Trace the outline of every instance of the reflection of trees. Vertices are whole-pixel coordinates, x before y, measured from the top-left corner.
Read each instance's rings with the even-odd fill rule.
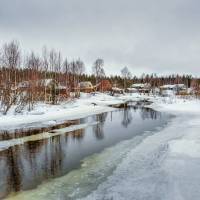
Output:
[[[19,147],[17,146],[15,146],[10,148],[3,153],[6,158],[7,174],[7,191],[9,194],[12,190],[13,191],[15,192],[20,191],[21,187],[22,178],[21,177],[20,169],[21,169],[20,165],[21,163],[19,159]]]
[[[108,113],[102,113],[97,115],[96,116],[96,121],[103,123],[105,122],[107,117]]]
[[[100,123],[96,124],[93,128],[93,130],[97,139],[103,139],[104,138],[103,125],[102,123]]]
[[[65,142],[60,135],[57,135],[57,136],[49,138],[48,142],[45,143],[44,152],[44,160],[42,163],[42,175],[46,176],[44,177],[46,178],[54,176],[59,175],[62,169],[63,162],[64,152],[62,148],[63,147],[62,140],[65,144]],[[36,156],[37,161],[39,161],[39,156],[40,155],[36,154],[37,158]],[[43,178],[42,176],[41,178]]]
[[[8,131],[0,131],[0,141],[12,139],[11,135],[12,135],[11,133],[10,135]]]
[[[93,130],[97,139],[103,139],[104,137],[104,133],[103,126],[104,128],[104,123],[106,120],[108,113],[103,113],[96,115],[96,121],[98,122],[94,127],[93,125]]]
[[[63,153],[61,141],[61,137],[62,136],[59,135],[52,137],[49,139],[35,141],[29,142],[26,145],[26,155],[27,159],[29,162],[31,170],[35,179],[40,178],[41,180],[41,174],[37,174],[42,164],[43,173],[44,171],[43,176],[48,177],[57,175],[60,171],[62,167]],[[40,152],[42,152],[42,147],[44,151],[44,157],[41,164],[40,157]],[[65,140],[62,141],[65,142]]]
[[[129,124],[130,124],[132,120],[132,116],[131,109],[130,107],[125,107],[127,108],[124,108],[123,112],[123,116],[122,125],[126,128],[127,128]]]
[[[159,117],[160,118],[161,117],[161,113],[154,110],[150,108],[141,108],[141,116],[143,120],[147,119],[151,119],[155,120]]]
[[[57,174],[58,174],[58,171],[59,173],[62,167],[62,156],[63,158],[62,153],[63,153],[61,145],[61,137],[59,134],[58,136],[50,138],[50,151],[51,155],[50,170],[52,176],[53,174],[53,176]]]
[[[26,143],[25,144],[26,154],[25,156],[27,160],[28,160],[30,165],[31,171],[35,177],[36,176],[37,176],[38,163],[37,162],[37,155],[41,150],[43,146],[44,148],[44,146],[47,141],[48,140],[40,140],[36,141],[30,141]]]
[[[23,189],[29,189],[34,187],[44,179],[51,177],[59,176],[63,171],[65,162],[64,161],[66,154],[66,146],[68,142],[69,136],[72,140],[76,140],[81,141],[84,136],[84,129],[81,129],[70,132],[66,134],[60,135],[55,136],[48,139],[27,142],[23,145],[17,145],[10,148],[4,151],[0,152],[0,158],[5,165],[1,165],[1,173],[5,173],[6,182],[2,180],[2,187],[0,191],[0,199],[2,195],[5,196],[10,193],[19,191]],[[3,135],[7,138],[7,134]]]
[[[73,139],[79,140],[83,140],[82,139],[84,136],[84,129],[80,129],[76,130],[69,133],[71,134]]]

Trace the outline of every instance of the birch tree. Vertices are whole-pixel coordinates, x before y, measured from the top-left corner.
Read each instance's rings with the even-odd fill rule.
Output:
[[[92,69],[94,76],[95,74],[96,81],[96,85],[98,84],[105,75],[105,72],[103,67],[104,65],[104,60],[100,58],[98,58],[94,63]]]
[[[127,81],[129,78],[130,80],[132,76],[131,73],[127,67],[124,67],[121,71],[122,77],[124,80],[124,89],[126,89]]]

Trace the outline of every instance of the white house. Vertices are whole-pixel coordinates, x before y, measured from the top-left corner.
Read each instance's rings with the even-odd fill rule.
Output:
[[[186,86],[183,84],[176,84],[172,85],[166,85],[160,86],[160,94],[163,96],[168,96],[177,95],[179,93],[183,91],[186,91]]]

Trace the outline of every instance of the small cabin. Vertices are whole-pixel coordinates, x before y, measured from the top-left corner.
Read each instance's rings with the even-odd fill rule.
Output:
[[[151,89],[151,85],[148,83],[134,83],[136,84],[132,84],[130,88],[127,88],[127,91],[131,93],[149,93]]]
[[[55,101],[55,97],[57,101],[63,100],[70,96],[69,95],[68,89],[66,85],[60,83],[54,79],[41,79],[30,83],[34,88],[38,95],[38,97],[37,95],[38,100],[44,100],[48,102],[50,102]],[[24,86],[24,90],[27,90],[26,86],[23,84],[21,84],[22,89]]]
[[[109,80],[102,80],[96,87],[97,90],[102,92],[111,91],[112,89],[112,85]]]
[[[114,87],[112,87],[111,91],[111,95],[114,96],[116,94],[124,94],[124,90],[120,88]]]
[[[88,82],[80,82],[79,84],[80,92],[90,93],[95,91],[95,87],[93,86],[91,82],[87,81]]]
[[[160,94],[163,96],[170,96],[177,95],[185,93],[187,93],[187,89],[185,85],[183,84],[175,84],[171,85],[166,85],[160,86]]]

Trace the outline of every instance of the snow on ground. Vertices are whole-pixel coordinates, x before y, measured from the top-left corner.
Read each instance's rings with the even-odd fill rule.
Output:
[[[148,137],[140,144],[132,149],[130,153],[125,157],[111,176],[94,191],[83,199],[92,200],[110,199],[125,200],[161,200],[200,200],[200,173],[199,175],[200,166],[200,100],[188,100],[177,98],[171,99],[157,98],[151,106],[153,108],[161,111],[170,113],[176,116],[166,128]]]
[[[82,117],[85,117],[90,115],[97,114],[114,110],[114,108],[108,107],[111,105],[120,104],[125,102],[129,100],[133,100],[138,101],[144,98],[144,97],[138,94],[121,95],[117,97],[106,94],[101,93],[91,94],[86,94],[82,93],[80,99],[76,99],[68,102],[64,102],[59,105],[51,105],[43,103],[39,103],[35,106],[34,110],[29,112],[25,111],[20,114],[15,114],[13,108],[9,111],[7,115],[0,115],[0,130],[10,130],[19,128],[40,127],[56,124],[64,120],[69,120],[78,119]]]
[[[14,108],[6,115],[0,115],[0,130],[6,130],[35,126],[43,126],[50,125],[58,123],[63,120],[70,120],[88,116],[93,114],[97,114],[109,111],[114,109],[106,105],[113,104],[117,104],[123,102],[114,98],[110,98],[107,94],[106,98],[102,95],[91,97],[89,95],[85,95],[79,99],[68,102],[61,103],[60,105],[51,105],[42,103],[38,103],[35,107],[33,111],[29,112],[25,112],[21,114],[14,114]],[[95,103],[98,105],[91,104]],[[102,101],[104,103],[99,103]]]
[[[157,110],[175,115],[175,116],[166,128],[148,137],[136,146],[132,145],[130,151],[123,159],[112,174],[84,199],[99,200],[106,199],[131,200],[199,200],[200,198],[200,108],[200,101],[193,99],[183,99],[175,97],[166,98],[158,97],[126,94],[118,97],[114,97],[104,94],[97,94],[94,96],[83,94],[80,99],[72,103],[64,103],[58,106],[54,106],[39,104],[33,112],[15,116],[11,113],[7,116],[0,116],[0,127],[20,126],[26,123],[40,122],[49,123],[63,118],[68,119],[78,118],[97,113],[105,112],[111,109],[108,105],[122,103],[129,100],[137,101],[145,98],[154,102],[149,107]],[[93,106],[94,102],[98,106]]]

